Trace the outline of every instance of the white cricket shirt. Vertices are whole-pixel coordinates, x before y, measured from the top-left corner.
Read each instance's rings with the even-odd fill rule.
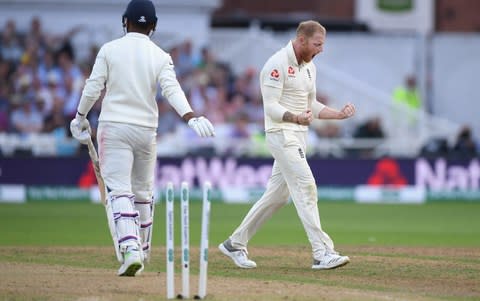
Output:
[[[192,110],[176,77],[173,64],[170,55],[153,43],[147,35],[131,32],[120,38],[109,42],[103,45],[99,51],[90,76],[86,81],[78,108],[80,114],[86,114],[98,99],[102,90],[106,88],[105,96],[103,100],[99,121],[118,122],[156,128],[158,124],[158,109],[156,101],[157,83],[159,83],[164,96],[174,108],[181,117]]]
[[[313,62],[298,64],[291,40],[286,46],[278,51],[267,60],[260,74],[260,81],[263,101],[264,105],[265,127],[265,132],[271,132],[286,129],[297,131],[308,131],[308,126],[282,121],[283,114],[287,111],[295,114],[299,114],[311,108],[312,101],[316,101],[316,68]]]

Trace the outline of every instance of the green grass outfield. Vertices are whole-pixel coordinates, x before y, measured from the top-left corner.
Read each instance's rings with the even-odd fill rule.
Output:
[[[332,237],[337,245],[410,246],[428,246],[469,247],[480,246],[480,203],[430,203],[422,205],[374,205],[347,203],[333,203],[325,202],[319,204],[320,215],[323,227]],[[111,245],[103,206],[96,204],[77,202],[45,202],[47,203],[0,204],[0,245],[6,246],[27,245],[52,246],[72,246],[83,245],[100,246]],[[265,246],[286,245],[303,245],[308,243],[302,227],[293,205],[289,204],[280,210],[265,224],[251,241],[251,245]],[[231,205],[213,202],[211,209],[210,244],[217,244],[226,238],[235,228],[252,205]],[[165,238],[164,204],[160,203],[156,206],[154,230],[154,242],[163,245]],[[201,204],[193,201],[190,207],[192,244],[198,243],[200,231],[200,218]],[[179,241],[179,204],[176,203],[176,241]]]
[[[215,247],[237,227],[251,205],[230,205],[214,202],[211,209],[208,300],[215,301],[240,300],[245,301],[376,300],[480,300],[480,203],[452,202],[430,203],[420,205],[364,204],[319,202],[322,225],[335,241],[338,250],[350,256],[352,262],[345,267],[329,271],[315,271],[310,268],[311,260],[310,248],[306,236],[292,204],[287,205],[262,227],[249,244],[250,255],[257,261],[258,268],[251,270],[239,269]],[[152,261],[141,276],[127,279],[115,275],[118,268],[107,226],[103,205],[78,202],[33,202],[24,204],[0,204],[0,300],[165,300],[165,207],[163,203],[156,205]],[[195,280],[198,274],[198,254],[201,202],[191,202],[191,274]],[[179,202],[176,206],[176,276],[178,289],[180,277],[180,233]]]

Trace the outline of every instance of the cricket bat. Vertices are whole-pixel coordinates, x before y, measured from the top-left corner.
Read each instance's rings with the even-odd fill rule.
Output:
[[[120,263],[123,263],[123,257],[121,253],[119,248],[114,219],[112,210],[111,206],[107,201],[107,196],[106,187],[103,179],[101,175],[100,170],[98,155],[92,140],[90,138],[87,143],[88,147],[89,155],[93,164],[95,174],[100,194],[101,201],[105,206],[108,223],[109,229],[112,237],[117,258]]]
[[[91,137],[88,141],[88,147],[89,155],[93,164],[95,174],[100,194],[100,197],[103,204],[106,205],[106,188],[104,182],[104,181],[101,175],[100,170],[98,155],[92,140],[91,141]]]

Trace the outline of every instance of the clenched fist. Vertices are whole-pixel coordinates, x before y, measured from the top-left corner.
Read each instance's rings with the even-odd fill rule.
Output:
[[[343,119],[348,118],[354,115],[356,110],[354,105],[350,103],[347,103],[341,110],[340,112],[343,114]]]
[[[310,125],[310,124],[313,120],[313,114],[311,110],[307,110],[307,111],[300,113],[297,117],[297,123],[301,125]]]

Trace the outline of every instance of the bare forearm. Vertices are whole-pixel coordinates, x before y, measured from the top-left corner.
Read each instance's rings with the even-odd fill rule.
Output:
[[[348,103],[339,111],[334,109],[326,106],[319,112],[317,118],[322,119],[343,119],[348,118],[354,115],[356,110],[354,105],[350,103]]]
[[[191,118],[195,117],[193,112],[188,112],[182,116],[182,119],[186,122],[188,122]]]
[[[297,123],[298,125],[298,115],[292,113],[288,111],[286,111],[281,119],[285,122]]]
[[[289,122],[307,126],[311,123],[313,119],[313,115],[310,109],[306,111],[299,114],[295,114],[291,112],[287,111],[284,114],[282,120],[285,122]]]
[[[342,112],[326,106],[320,111],[317,117],[317,118],[322,119],[342,119],[346,118],[345,114]]]

